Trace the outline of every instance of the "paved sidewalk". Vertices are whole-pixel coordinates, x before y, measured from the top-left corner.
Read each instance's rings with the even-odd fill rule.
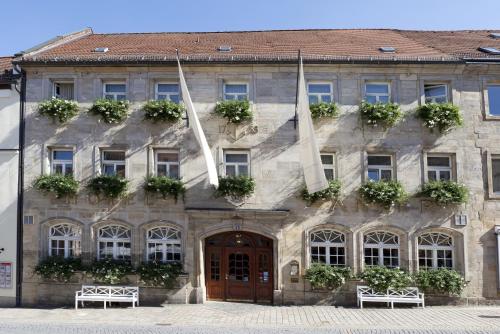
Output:
[[[98,308],[88,308],[76,310],[63,308],[51,309],[0,309],[0,333],[25,333],[14,329],[25,328],[27,333],[42,333],[37,328],[47,326],[55,326],[51,333],[87,333],[82,331],[87,326],[98,328],[93,333],[101,333],[98,329],[103,329],[103,333],[123,333],[118,330],[114,331],[110,328],[129,328],[125,333],[135,333],[130,328],[142,328],[144,333],[173,333],[178,331],[164,331],[159,329],[168,327],[189,329],[198,328],[192,333],[202,333],[199,328],[206,329],[209,333],[223,333],[230,332],[230,328],[239,333],[243,329],[256,332],[258,328],[267,329],[274,329],[274,332],[299,333],[298,329],[316,330],[320,333],[334,332],[339,333],[370,333],[375,330],[385,330],[392,333],[500,333],[500,307],[429,307],[425,309],[411,308],[397,308],[393,310],[382,308],[366,308],[362,310],[352,308],[338,308],[330,306],[275,306],[214,302],[209,302],[201,305],[167,305],[163,307],[111,308],[105,310]],[[379,333],[387,331],[375,331]]]

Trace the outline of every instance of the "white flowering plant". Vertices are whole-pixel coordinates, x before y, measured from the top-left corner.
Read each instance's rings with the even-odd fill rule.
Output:
[[[452,181],[430,181],[422,186],[422,189],[419,196],[427,198],[431,200],[440,205],[463,204],[468,201],[468,195],[469,191],[465,185]]]
[[[177,203],[177,201],[179,196],[182,196],[183,201],[186,190],[184,183],[180,180],[171,178],[166,176],[151,176],[146,179],[144,185],[144,189],[147,193],[154,194],[159,194],[165,199],[170,196],[174,198]]]
[[[48,280],[53,280],[63,282],[68,282],[75,273],[83,269],[82,264],[80,259],[76,258],[65,258],[58,256],[51,256],[40,262],[34,269],[34,273],[38,275],[42,278]]]
[[[370,181],[362,185],[359,190],[360,197],[368,204],[376,204],[384,207],[385,208],[389,208],[397,204],[405,203],[408,199],[408,195],[403,186],[400,182],[393,180],[388,181],[383,180],[379,181]]]
[[[387,289],[402,290],[408,287],[413,283],[413,279],[411,275],[405,271],[399,268],[390,268],[379,266],[376,266],[368,268],[359,275],[359,278],[363,280],[369,287],[373,289],[377,292],[386,293]]]
[[[310,104],[309,108],[313,119],[317,119],[324,118],[328,117],[333,118],[337,117],[339,114],[338,110],[338,106],[333,102],[329,103],[325,102],[322,102],[318,103]]]
[[[227,119],[229,123],[238,124],[247,121],[252,120],[253,115],[250,109],[250,104],[248,100],[226,100],[224,101],[217,101],[215,109],[215,113]]]
[[[144,113],[144,119],[151,121],[155,123],[160,122],[171,122],[171,123],[179,121],[182,117],[185,109],[183,105],[172,101],[164,100],[151,100],[144,105],[142,109]]]
[[[119,123],[125,120],[128,116],[129,102],[127,101],[120,101],[108,99],[97,99],[89,110],[89,114],[90,113],[94,115],[100,116],[103,121],[108,124],[114,124]]]
[[[74,101],[57,98],[53,97],[52,99],[41,102],[38,106],[38,110],[41,115],[46,116],[51,118],[55,121],[59,121],[60,123],[64,123],[74,117],[78,112],[78,104]]]
[[[421,106],[417,109],[417,118],[421,119],[425,127],[431,130],[438,129],[440,133],[445,133],[455,128],[459,127],[463,125],[463,120],[462,116],[458,107],[450,103],[428,103]]]
[[[403,118],[403,114],[401,110],[399,105],[394,103],[382,103],[378,102],[374,104],[363,101],[359,109],[362,120],[368,125],[374,127],[381,126],[385,128],[394,126]]]

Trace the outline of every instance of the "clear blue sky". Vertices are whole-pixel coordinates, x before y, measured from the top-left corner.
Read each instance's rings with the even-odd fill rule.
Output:
[[[90,27],[97,33],[112,32],[194,31],[258,30],[269,29],[338,28],[390,28],[435,30],[458,29],[500,29],[500,0],[315,0],[139,0],[26,0],[20,1],[4,0],[1,6],[0,33],[0,55],[8,55],[35,45],[58,35]]]

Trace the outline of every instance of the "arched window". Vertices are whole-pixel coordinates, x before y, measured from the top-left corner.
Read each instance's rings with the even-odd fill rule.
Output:
[[[378,231],[369,233],[364,236],[364,262],[366,266],[383,266],[391,268],[398,267],[399,265],[399,239],[397,235],[387,232]]]
[[[156,227],[147,231],[147,255],[149,261],[156,261],[165,263],[168,262],[181,262],[181,232],[177,229],[170,227]]]
[[[97,258],[98,260],[107,259],[130,261],[131,257],[131,233],[130,229],[119,225],[109,225],[103,227],[98,230],[98,249]]]
[[[58,256],[66,258],[71,258],[80,256],[81,248],[81,228],[72,224],[64,223],[50,227],[49,232],[49,243],[48,256]]]
[[[345,266],[346,262],[345,241],[345,235],[334,230],[327,229],[314,232],[310,234],[311,260],[312,263],[323,263],[335,266]]]
[[[453,241],[451,236],[441,233],[426,233],[418,236],[418,246],[419,268],[424,269],[435,268],[453,268]]]

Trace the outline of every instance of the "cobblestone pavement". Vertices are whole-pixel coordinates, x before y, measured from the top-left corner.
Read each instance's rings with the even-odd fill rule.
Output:
[[[500,307],[429,307],[425,309],[411,308],[400,308],[394,309],[376,308],[356,309],[327,306],[288,306],[278,307],[248,304],[224,303],[211,302],[201,305],[167,305],[163,307],[117,308],[88,308],[77,310],[61,308],[53,309],[0,309],[0,334],[7,334],[67,334],[77,334],[90,333],[94,334],[151,333],[263,333],[331,333],[335,334],[402,333],[500,333]]]

